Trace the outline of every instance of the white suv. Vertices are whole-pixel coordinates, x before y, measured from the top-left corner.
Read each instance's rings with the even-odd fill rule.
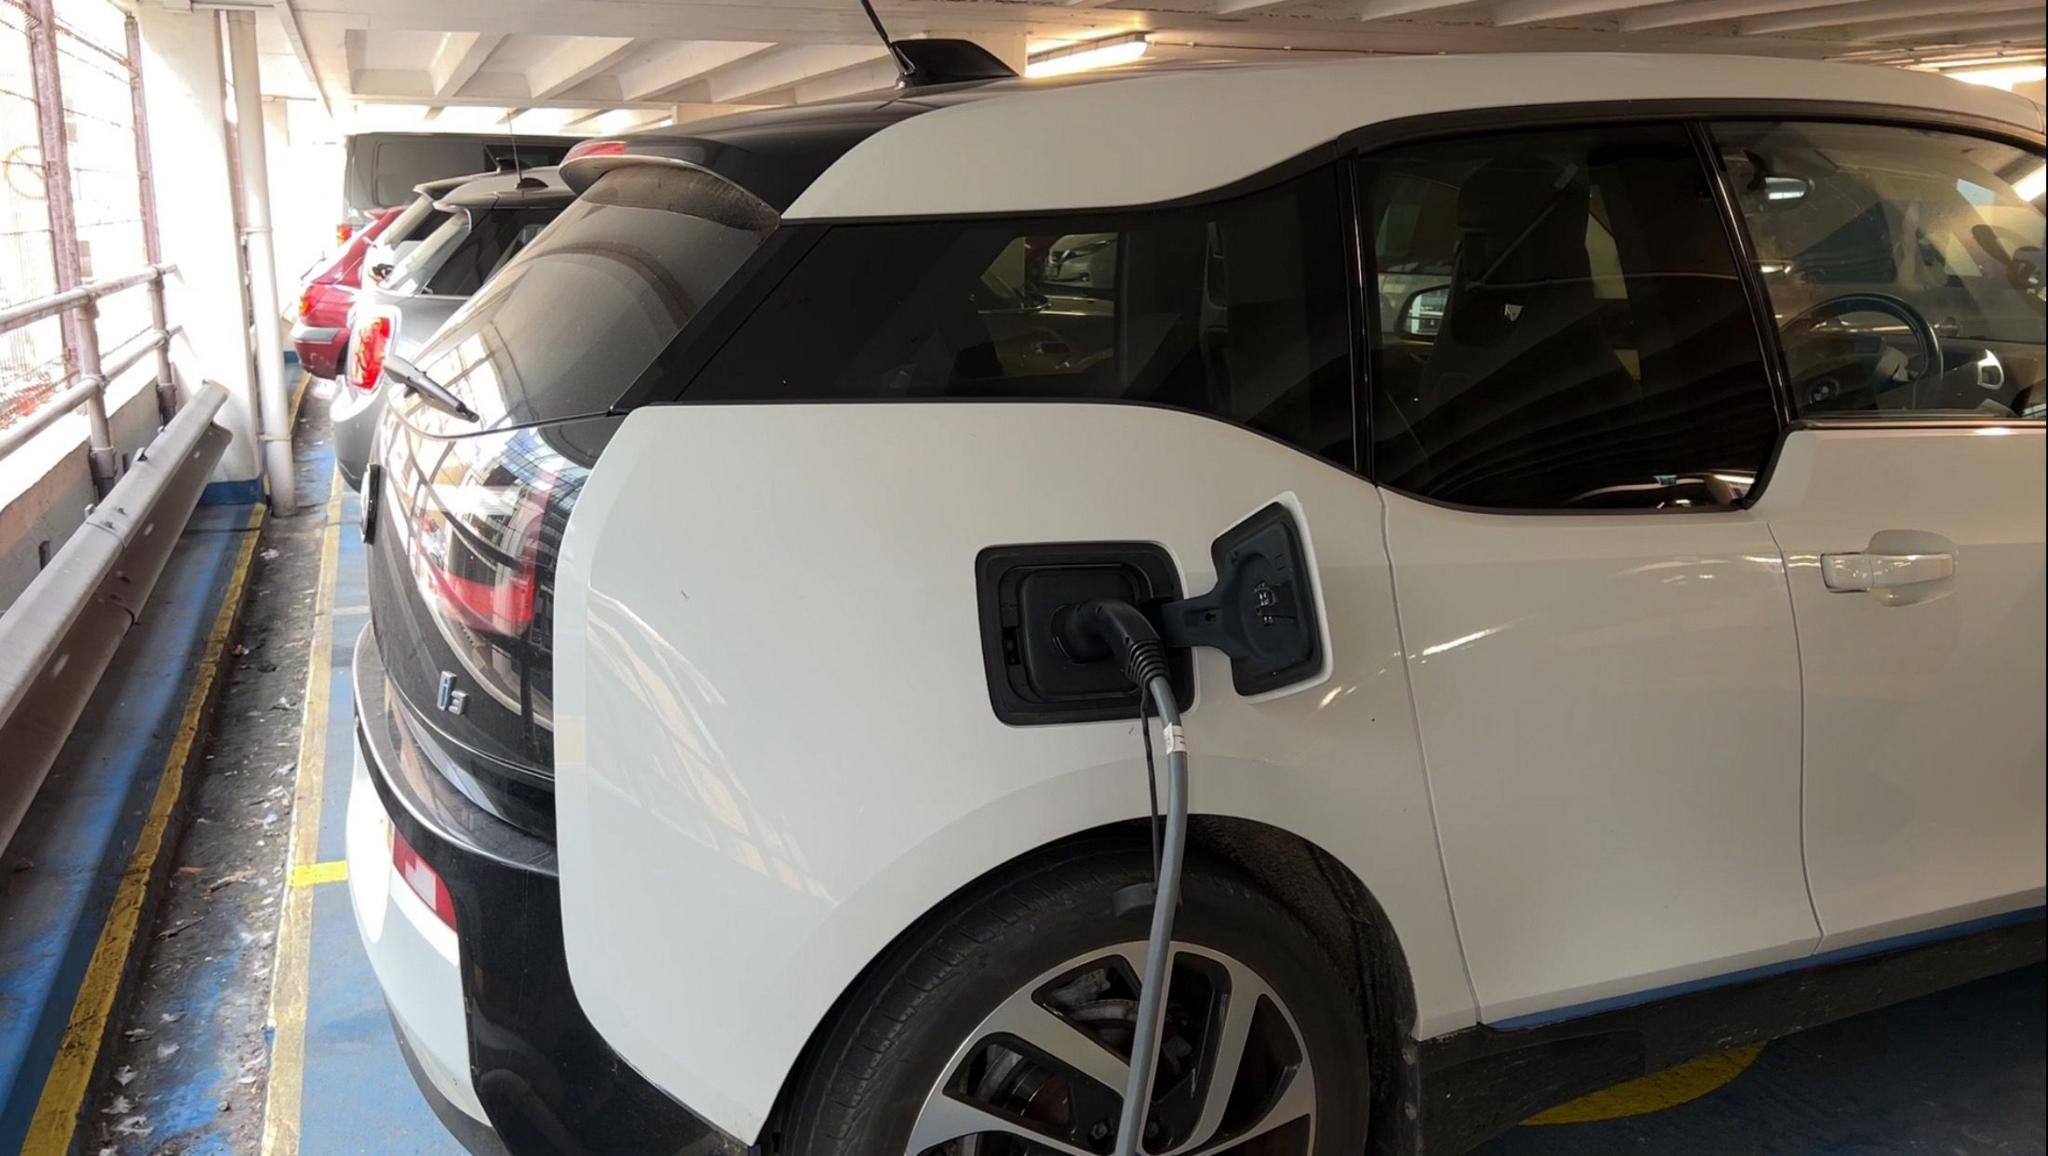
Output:
[[[580,147],[562,168],[580,198],[392,377],[403,385],[366,485],[374,629],[356,655],[360,736],[349,875],[367,946],[428,1089],[523,1151],[943,1156],[1165,1152],[1263,1156],[1464,1149],[1540,1108],[1621,1078],[2042,958],[2044,858],[2043,120],[2027,101],[1913,72],[1744,59],[1526,56],[1381,59],[1034,84],[1000,79],[743,116]],[[1168,715],[1166,827],[1148,793],[1150,706]]]

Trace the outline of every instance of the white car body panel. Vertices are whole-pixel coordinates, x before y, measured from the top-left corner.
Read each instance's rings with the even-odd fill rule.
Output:
[[[1826,950],[1847,948],[2042,904],[2048,869],[2048,811],[2042,642],[2048,635],[2045,535],[2048,531],[2048,438],[2039,425],[2021,427],[1800,430],[1788,436],[1771,481],[1754,512],[1768,519],[1788,559],[1805,673],[1805,829],[1807,865]],[[1830,591],[1822,582],[1820,555],[1888,549],[1880,533],[1897,540],[1889,549],[1952,553],[1953,578],[1892,591]]]
[[[1387,494],[1387,540],[1451,896],[1483,1022],[1496,1022],[1798,958],[1819,941],[1800,857],[1800,667],[1783,565],[1764,521],[1749,511],[1671,515],[1475,513]]]
[[[1133,721],[1011,728],[994,717],[985,680],[972,573],[979,550],[1004,543],[1114,539],[1157,541],[1175,558],[1187,593],[1211,588],[1210,541],[1276,498],[1295,506],[1318,564],[1331,668],[1322,680],[1255,701],[1237,697],[1221,654],[1197,652],[1197,704],[1188,717],[1195,812],[1254,818],[1299,834],[1343,861],[1376,895],[1399,937],[1412,977],[1422,1037],[1470,1025],[1474,1012],[1445,890],[1396,623],[1376,489],[1277,442],[1208,418],[1149,407],[1051,404],[653,407],[629,415],[589,479],[569,522],[556,581],[557,822],[567,954],[577,996],[592,1022],[641,1073],[702,1116],[743,1139],[757,1135],[792,1063],[831,1004],[877,952],[942,899],[982,873],[1062,836],[1146,813],[1145,771]]]
[[[2041,132],[2043,109],[2022,97],[1925,73],[1892,68],[1687,54],[1530,54],[1447,57],[1414,56],[1132,75],[1127,78],[1060,84],[943,107],[888,127],[853,147],[814,182],[784,213],[789,220],[1058,210],[1158,203],[1228,186],[1365,126],[1436,113],[1545,104],[1675,99],[1814,100],[1954,111]]]

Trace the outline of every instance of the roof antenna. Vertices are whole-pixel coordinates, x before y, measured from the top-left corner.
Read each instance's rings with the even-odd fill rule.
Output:
[[[895,59],[899,74],[898,88],[911,89],[935,85],[1016,77],[1015,71],[979,45],[967,40],[934,38],[899,41],[891,39],[876,11],[872,0],[859,1],[876,33]]]
[[[890,37],[871,0],[858,0],[877,36],[891,53],[896,62],[902,82],[907,83],[916,71],[915,63],[904,53]]]
[[[526,175],[520,153],[515,120],[519,110],[508,109],[503,123],[511,146],[512,171],[516,176],[514,189],[545,188],[544,182]]]

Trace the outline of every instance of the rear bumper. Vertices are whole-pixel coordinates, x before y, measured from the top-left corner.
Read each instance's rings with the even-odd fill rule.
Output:
[[[347,342],[348,331],[346,327],[330,327],[308,326],[302,322],[294,325],[290,334],[293,347],[306,371],[316,377],[333,378],[340,373],[340,360]]]
[[[747,1149],[677,1104],[625,1064],[588,1021],[572,990],[562,936],[559,889],[552,846],[484,813],[432,768],[395,711],[405,709],[387,689],[373,634],[366,630],[357,644],[354,666],[360,777],[356,794],[368,798],[441,878],[454,900],[457,930],[447,935],[449,952],[416,953],[376,970],[397,1021],[431,1088],[467,1114],[472,1103],[510,1153],[672,1154],[684,1150],[709,1156],[743,1156]],[[382,858],[386,897],[402,912],[408,899],[435,931],[448,932],[407,887],[391,877],[388,849],[370,846],[366,835],[363,855]],[[460,1059],[447,1016],[451,1000],[461,1023]],[[366,862],[366,890],[375,895],[379,868]],[[353,800],[351,806],[351,879],[357,855]]]

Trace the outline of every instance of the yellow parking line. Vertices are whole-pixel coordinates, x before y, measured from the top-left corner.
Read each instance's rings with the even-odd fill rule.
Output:
[[[1646,1115],[1695,1100],[1730,1083],[1754,1064],[1766,1045],[1758,1043],[1723,1052],[1599,1091],[1539,1114],[1524,1123],[1531,1125],[1550,1125],[1586,1123]]]
[[[272,1032],[272,1053],[260,1150],[263,1156],[288,1156],[298,1151],[301,1108],[313,892],[309,886],[288,886],[282,901],[269,1015]],[[293,821],[287,863],[295,884],[301,871],[315,868],[324,782],[326,735],[332,659],[333,618],[341,520],[341,480],[336,472],[328,499],[302,718]]]
[[[346,860],[328,861],[291,867],[289,883],[293,887],[309,887],[325,884],[346,881],[348,877],[348,864]]]
[[[243,596],[264,513],[260,505],[251,512],[244,538],[161,776],[129,863],[121,878],[99,940],[82,981],[65,1034],[49,1072],[22,1149],[23,1156],[60,1156],[70,1149],[126,963],[130,958],[149,882],[165,842],[171,812],[182,795],[185,768],[199,739],[205,708],[223,663]]]

